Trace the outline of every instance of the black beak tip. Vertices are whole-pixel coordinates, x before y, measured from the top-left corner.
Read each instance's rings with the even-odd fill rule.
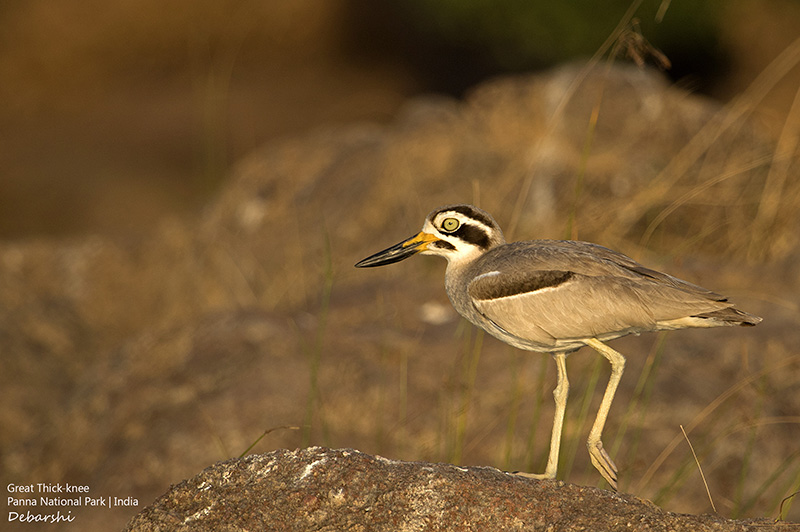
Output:
[[[370,256],[356,263],[354,266],[358,268],[373,267],[381,266],[395,263],[403,260],[421,251],[420,247],[423,242],[415,242],[411,245],[406,244],[409,241],[404,241],[387,249]]]

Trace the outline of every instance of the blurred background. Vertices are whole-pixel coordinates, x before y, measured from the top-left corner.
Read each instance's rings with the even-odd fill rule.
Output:
[[[387,268],[355,270],[354,262],[417,232],[427,212],[444,203],[474,202],[493,214],[510,239],[578,237],[618,249],[648,265],[722,293],[764,321],[756,328],[697,330],[619,339],[612,345],[630,358],[603,439],[620,467],[620,488],[675,512],[712,512],[698,469],[679,427],[684,424],[706,473],[721,516],[777,518],[783,498],[800,488],[800,273],[800,98],[800,0],[651,0],[543,2],[524,0],[295,0],[133,0],[101,1],[3,0],[0,6],[0,436],[2,483],[69,482],[89,485],[96,495],[139,498],[139,506],[105,513],[82,507],[71,530],[115,530],[170,487],[215,462],[252,452],[317,445],[354,448],[391,457],[535,471],[543,468],[551,428],[554,363],[476,334],[452,310],[442,287],[442,261],[418,258]],[[585,349],[570,357],[571,398],[559,475],[572,483],[603,486],[585,451],[585,438],[608,374],[608,365]],[[783,513],[800,521],[800,503]]]
[[[301,134],[320,125],[366,120],[386,123],[410,95],[433,92],[459,96],[481,80],[506,73],[533,71],[594,54],[631,4],[630,0],[547,2],[508,0],[371,2],[367,0],[299,0],[291,2],[252,0],[125,0],[66,3],[55,0],[3,0],[0,13],[0,239],[92,232],[134,234],[165,216],[197,212],[219,188],[233,162],[269,139]],[[800,3],[796,0],[728,0],[670,1],[646,0],[636,12],[642,33],[673,62],[668,74],[678,85],[724,102],[739,94],[800,32]],[[762,105],[778,119],[788,112],[800,74],[796,71],[778,83]]]

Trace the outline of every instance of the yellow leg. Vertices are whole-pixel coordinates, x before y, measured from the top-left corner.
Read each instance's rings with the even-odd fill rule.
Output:
[[[566,406],[569,390],[569,383],[566,368],[566,353],[553,354],[557,365],[557,385],[553,392],[556,405],[549,455],[545,471],[543,474],[536,474],[520,472],[514,473],[528,478],[543,479],[552,479],[556,478],[562,432]]]
[[[615,393],[624,371],[625,363],[625,357],[602,342],[596,339],[589,339],[585,342],[607,359],[611,365],[611,374],[594,423],[590,432],[587,442],[588,451],[593,465],[609,483],[613,489],[617,490],[617,467],[604,448],[601,439],[602,433]]]

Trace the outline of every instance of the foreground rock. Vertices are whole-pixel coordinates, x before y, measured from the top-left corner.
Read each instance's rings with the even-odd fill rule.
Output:
[[[446,464],[394,461],[353,450],[314,447],[295,451],[282,450],[221,462],[174,487],[134,518],[127,526],[126,531],[189,530],[359,530],[382,531],[432,530],[591,530],[595,532],[621,530],[714,532],[763,530],[766,525],[772,530],[798,530],[797,525],[772,523],[765,521],[733,521],[707,515],[699,516],[670,513],[634,496],[553,481],[526,480],[485,466],[464,468]]]

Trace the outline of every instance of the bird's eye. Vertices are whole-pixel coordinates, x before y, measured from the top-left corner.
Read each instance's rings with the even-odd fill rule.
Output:
[[[455,218],[446,218],[441,225],[442,229],[447,232],[452,232],[458,229],[460,222]]]

